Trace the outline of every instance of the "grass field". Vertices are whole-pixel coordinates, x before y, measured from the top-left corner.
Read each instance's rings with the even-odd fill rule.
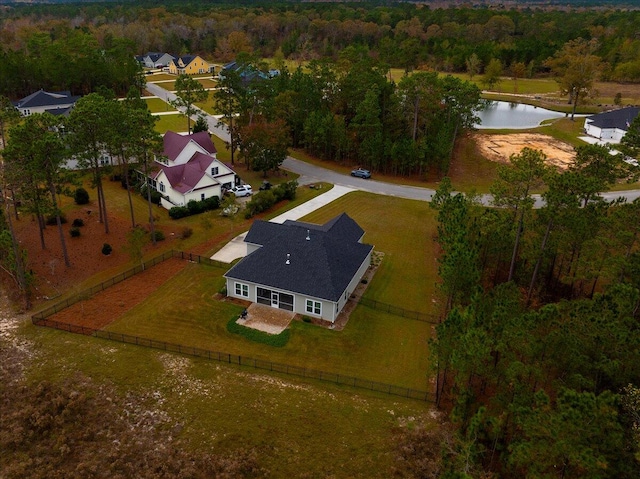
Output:
[[[186,132],[188,128],[186,116],[181,113],[174,113],[176,114],[164,115],[158,115],[158,120],[155,125],[155,130],[162,134],[163,134],[170,130],[176,132]],[[192,127],[194,122],[192,121]]]
[[[146,98],[145,101],[151,113],[156,113],[170,111],[177,111],[174,107],[162,99],[158,98]]]
[[[330,384],[311,381],[299,382],[291,378],[158,351],[25,324],[21,329],[21,336],[38,345],[38,358],[26,372],[29,382],[37,384],[44,380],[59,382],[65,378],[80,374],[91,377],[99,384],[104,382],[114,386],[122,396],[146,398],[147,408],[155,414],[168,416],[178,438],[195,450],[229,453],[242,449],[256,449],[259,464],[270,472],[267,477],[315,477],[388,478],[394,475],[396,432],[402,427],[413,427],[419,423],[432,421],[429,416],[430,404],[368,393],[364,394]]]

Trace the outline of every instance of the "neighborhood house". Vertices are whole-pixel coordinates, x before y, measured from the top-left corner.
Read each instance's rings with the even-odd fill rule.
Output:
[[[244,240],[247,244],[248,255],[225,274],[227,291],[229,296],[325,320],[334,323],[370,265],[373,246],[361,243],[365,231],[344,212],[323,225],[319,225],[289,220],[282,224],[258,220],[254,222]]]
[[[222,197],[222,188],[230,189],[239,183],[239,178],[230,167],[219,161],[216,157],[217,151],[207,131],[186,135],[181,135],[169,130],[163,137],[164,149],[164,157],[156,159],[150,178],[151,185],[162,195],[161,205],[167,209],[177,206],[185,206],[190,200],[201,201],[214,196]]]
[[[177,75],[186,74],[188,75],[210,73],[214,67],[197,55],[184,55],[173,58],[169,63],[169,73]]]
[[[80,96],[72,96],[69,91],[53,92],[48,92],[41,89],[25,97],[14,103],[14,105],[24,117],[33,114],[47,112],[54,115],[61,115],[68,114],[73,107]]]
[[[605,112],[590,116],[585,119],[585,124],[584,129],[586,134],[609,143],[619,143],[628,130],[631,123],[638,115],[640,111],[640,107],[628,107],[624,108]]]
[[[135,57],[144,67],[149,68],[161,68],[168,67],[171,61],[173,61],[175,57],[171,54],[159,52],[149,52],[144,55]]]

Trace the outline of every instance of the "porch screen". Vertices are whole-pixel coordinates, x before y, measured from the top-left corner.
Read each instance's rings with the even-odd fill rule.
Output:
[[[261,304],[271,305],[271,290],[266,289],[258,287],[257,288],[257,302]]]

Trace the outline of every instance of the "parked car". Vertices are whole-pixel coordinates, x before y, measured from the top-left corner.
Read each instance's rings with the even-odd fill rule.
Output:
[[[264,180],[259,189],[259,190],[263,191],[272,189],[272,185],[269,181],[265,180]]]
[[[371,177],[371,174],[369,170],[359,168],[351,171],[351,176],[367,179]]]
[[[237,197],[243,197],[252,195],[252,188],[250,185],[246,184],[244,185],[239,185],[232,188],[231,191]]]

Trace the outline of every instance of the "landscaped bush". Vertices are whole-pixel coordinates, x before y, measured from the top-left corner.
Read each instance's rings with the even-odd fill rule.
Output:
[[[245,214],[245,218],[249,219],[255,215],[265,211],[272,207],[277,201],[275,194],[273,190],[267,190],[265,191],[261,191],[253,196],[251,200],[245,204],[246,209]]]
[[[57,219],[56,215],[51,215],[47,217],[45,221],[47,225],[52,226],[57,225]],[[66,224],[67,222],[65,215],[61,214],[60,216],[61,224]]]
[[[154,230],[154,232],[153,236],[155,237],[155,241],[163,241],[165,238],[165,236],[163,232],[159,230]]]
[[[284,347],[290,339],[290,330],[286,329],[281,333],[277,335],[274,335],[240,325],[236,322],[238,318],[234,315],[227,324],[227,330],[231,333],[240,335],[252,341],[275,347]]]
[[[169,210],[169,216],[173,219],[178,219],[189,216],[190,214],[189,210],[187,207],[177,206],[178,207],[174,207]]]
[[[70,230],[70,236],[76,238],[74,237],[79,237],[81,234],[80,229],[77,227],[72,227]]]
[[[220,204],[220,200],[217,196],[213,196],[202,201],[198,201],[192,200],[187,203],[187,206],[180,206],[174,207],[169,210],[169,216],[173,219],[178,219],[200,213],[219,208]]]
[[[295,199],[296,191],[298,185],[296,180],[281,184],[269,190],[258,192],[246,205],[245,218],[249,219],[255,215],[268,210],[278,202],[284,200],[291,200]]]
[[[74,227],[80,227],[84,226],[84,222],[82,219],[78,218],[77,218],[73,220],[72,225]]]
[[[199,214],[203,212],[205,206],[202,201],[200,201],[190,200],[187,204],[187,209],[189,210],[189,214],[192,215]]]
[[[82,187],[75,189],[74,196],[74,201],[77,205],[81,205],[88,204],[89,202],[89,195],[87,191],[83,188]]]
[[[110,255],[112,251],[112,247],[110,244],[106,243],[104,243],[102,249],[102,254],[106,256]]]
[[[192,236],[193,232],[193,229],[189,227],[186,227],[182,230],[181,235],[181,239],[186,239]]]
[[[279,185],[274,189],[276,193],[276,197],[280,200],[287,200],[291,201],[295,199],[298,186],[297,181],[293,180]]]

